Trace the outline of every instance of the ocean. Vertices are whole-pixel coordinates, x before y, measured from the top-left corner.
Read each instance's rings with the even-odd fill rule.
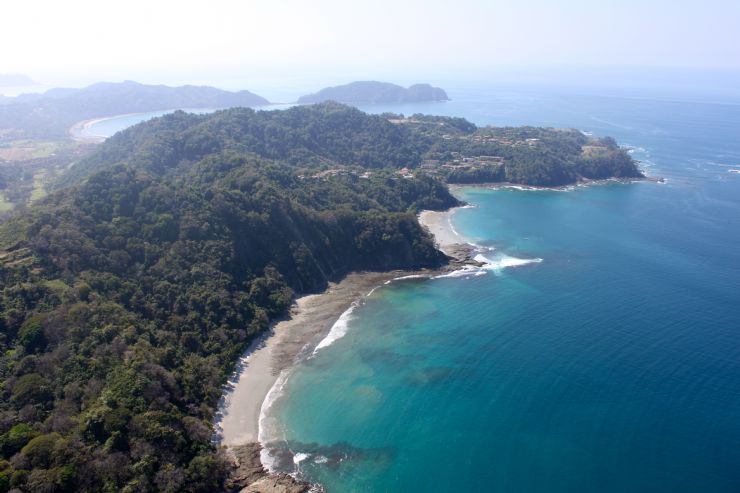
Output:
[[[400,280],[380,287],[341,317],[331,337],[309,358],[296,366],[270,397],[260,437],[274,445],[266,459],[275,467],[323,484],[328,492],[482,491],[511,492],[740,492],[740,172],[740,120],[740,104],[714,97],[682,97],[632,88],[627,92],[576,87],[554,89],[546,83],[525,86],[451,82],[446,86],[452,102],[362,107],[371,112],[427,113],[462,116],[478,124],[571,127],[599,136],[610,135],[630,148],[648,174],[665,178],[665,183],[606,184],[560,191],[466,188],[454,192],[473,207],[456,210],[451,219],[457,233],[480,248],[490,267],[450,278]]]

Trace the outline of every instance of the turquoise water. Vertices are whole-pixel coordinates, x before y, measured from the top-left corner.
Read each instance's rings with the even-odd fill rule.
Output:
[[[604,185],[567,192],[465,189],[457,193],[476,208],[459,209],[452,219],[458,231],[479,245],[496,250],[485,254],[544,261],[463,277],[398,281],[376,290],[348,316],[347,334],[295,368],[269,413],[278,422],[263,432],[276,439],[275,466],[323,483],[328,491],[669,492],[740,492],[740,234],[740,175],[728,171],[740,168],[740,106],[542,92],[501,94],[481,88],[459,89],[453,102],[433,106],[480,123],[568,126],[615,138],[634,147],[634,154],[652,174],[666,177],[667,184]]]

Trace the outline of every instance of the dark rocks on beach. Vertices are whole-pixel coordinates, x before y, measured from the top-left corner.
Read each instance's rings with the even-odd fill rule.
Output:
[[[311,483],[300,481],[285,473],[272,474],[265,470],[260,459],[261,445],[257,443],[246,444],[228,448],[233,468],[226,483],[227,493],[307,493],[311,488]]]
[[[480,267],[484,263],[475,260],[476,252],[475,247],[469,244],[456,244],[452,245],[446,245],[444,248],[444,252],[449,258],[449,265],[451,268],[456,269],[464,265],[472,265]]]

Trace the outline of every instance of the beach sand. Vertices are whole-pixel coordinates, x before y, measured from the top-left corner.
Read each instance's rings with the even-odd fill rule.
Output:
[[[74,124],[69,130],[70,137],[75,141],[84,142],[102,142],[107,138],[104,136],[89,134],[89,128],[96,123],[109,119],[114,117],[105,117],[103,118],[97,118],[81,121]]]
[[[439,249],[448,255],[452,255],[453,252],[452,247],[465,243],[465,241],[455,232],[450,223],[450,219],[456,208],[445,211],[432,211],[426,210],[421,212],[418,217],[420,224],[428,229],[428,230],[434,237]]]

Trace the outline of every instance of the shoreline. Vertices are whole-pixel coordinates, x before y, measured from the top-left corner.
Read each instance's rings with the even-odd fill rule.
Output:
[[[453,246],[465,243],[464,239],[460,237],[451,225],[452,214],[460,207],[456,207],[443,211],[422,210],[418,215],[418,220],[421,226],[425,228],[434,237],[435,243],[442,252],[448,255],[451,251]]]
[[[287,318],[279,321],[254,341],[241,357],[220,401],[214,421],[215,434],[214,441],[223,447],[234,468],[230,481],[237,488],[256,488],[267,481],[279,488],[273,491],[297,492],[321,489],[316,485],[311,485],[284,473],[275,473],[267,469],[263,456],[263,446],[260,437],[265,412],[271,404],[271,393],[286,372],[317,349],[326,346],[333,329],[344,313],[368,296],[377,288],[397,280],[425,277],[430,278],[456,271],[467,265],[481,265],[473,259],[473,248],[457,235],[449,220],[457,207],[442,211],[422,211],[418,216],[421,226],[434,236],[438,248],[449,257],[448,263],[435,269],[397,270],[382,272],[355,272],[349,274],[339,282],[333,283],[322,293],[302,296],[295,299]]]
[[[596,179],[583,179],[575,183],[559,186],[545,186],[527,185],[509,182],[470,183],[470,184],[463,183],[447,184],[449,189],[452,191],[468,188],[483,188],[497,190],[511,189],[525,191],[552,191],[563,192],[572,191],[579,188],[584,188],[594,186],[600,186],[612,184],[630,184],[647,182],[648,183],[664,183],[665,179],[661,177],[647,176],[640,178],[618,178]]]
[[[99,143],[104,141],[107,137],[100,135],[86,133],[91,126],[100,122],[111,119],[116,117],[101,117],[81,121],[76,123],[69,128],[68,132],[72,140],[80,142],[90,142]]]
[[[300,493],[310,491],[322,491],[321,487],[299,480],[288,474],[270,471],[263,460],[263,445],[260,438],[264,407],[271,404],[269,397],[282,375],[324,343],[343,314],[378,288],[397,279],[419,277],[430,277],[451,267],[452,263],[439,269],[397,270],[382,272],[355,272],[349,274],[339,282],[333,283],[322,293],[302,296],[294,300],[288,318],[278,321],[254,341],[241,357],[220,401],[214,421],[215,434],[214,441],[222,447],[232,466],[232,472],[227,483],[231,491],[240,491],[245,488],[276,493]]]
[[[301,296],[295,300],[286,319],[279,321],[254,341],[241,358],[233,375],[229,380],[214,423],[219,443],[228,447],[258,442],[262,407],[270,391],[278,380],[282,371],[290,368],[303,357],[309,355],[328,334],[336,322],[353,304],[367,296],[374,288],[396,278],[426,272],[397,270],[386,272],[356,272],[348,275],[338,283],[331,283],[323,293]]]

